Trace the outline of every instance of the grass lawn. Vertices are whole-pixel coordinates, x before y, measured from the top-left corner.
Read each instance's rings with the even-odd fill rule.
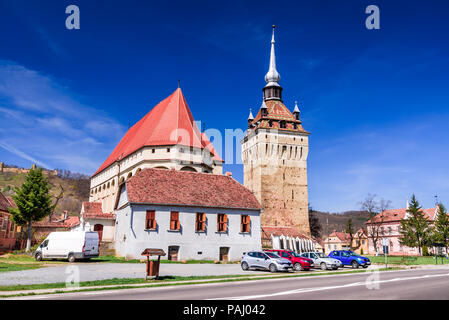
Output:
[[[32,264],[16,264],[6,263],[0,262],[0,273],[3,272],[18,271],[25,270],[36,269],[40,267],[40,266]]]
[[[393,264],[416,265],[423,265],[434,264],[432,265],[439,264],[437,265],[445,264],[449,264],[449,259],[439,257],[436,262],[435,257],[431,256],[418,257],[388,256],[388,264]],[[368,256],[369,259],[374,263],[385,264],[385,256]]]

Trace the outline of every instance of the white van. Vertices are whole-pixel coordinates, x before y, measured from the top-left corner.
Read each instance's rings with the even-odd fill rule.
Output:
[[[69,262],[73,262],[77,259],[88,259],[99,256],[99,244],[100,244],[98,232],[93,232],[78,231],[74,232],[51,232],[34,253],[35,259],[38,261],[49,258],[59,258],[68,259]]]

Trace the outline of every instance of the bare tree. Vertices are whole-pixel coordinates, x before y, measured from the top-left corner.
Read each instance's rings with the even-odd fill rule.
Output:
[[[360,203],[361,209],[369,213],[369,219],[365,225],[362,229],[368,240],[371,240],[376,251],[378,242],[383,234],[383,217],[379,214],[386,210],[390,208],[391,204],[391,200],[380,199],[378,202],[376,199],[377,195],[368,194],[365,199],[365,200]]]
[[[62,185],[60,183],[60,194],[55,197],[55,201],[52,207],[52,210],[48,218],[50,223],[52,221],[52,217],[60,200],[63,198],[64,198],[64,189]]]

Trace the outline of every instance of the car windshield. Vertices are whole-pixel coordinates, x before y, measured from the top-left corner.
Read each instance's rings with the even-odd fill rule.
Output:
[[[280,258],[280,256],[278,256],[278,255],[271,252],[265,252],[266,256],[267,255],[271,258]]]
[[[350,251],[347,251],[345,252],[351,256],[360,256],[354,252]]]
[[[288,252],[294,257],[299,257],[303,258],[304,256],[301,255],[296,253],[297,252]]]
[[[327,256],[323,253],[314,253],[320,258],[328,258],[328,256]]]

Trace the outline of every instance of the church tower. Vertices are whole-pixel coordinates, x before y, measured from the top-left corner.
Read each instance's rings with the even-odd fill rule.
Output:
[[[293,112],[289,111],[282,101],[282,88],[279,84],[280,76],[276,68],[274,25],[273,28],[269,69],[265,77],[266,85],[263,89],[263,97],[260,109],[255,117],[250,110],[248,121],[248,127],[246,135],[242,142],[242,158],[244,166],[244,185],[253,192],[263,207],[261,218],[261,226],[285,226],[294,227],[303,234],[310,235],[310,230],[308,216],[308,195],[307,172],[308,142],[309,134],[302,126],[299,107],[296,102]]]

